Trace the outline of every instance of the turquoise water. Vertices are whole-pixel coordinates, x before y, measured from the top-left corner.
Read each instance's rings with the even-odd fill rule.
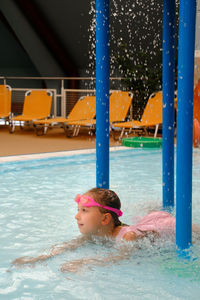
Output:
[[[160,240],[152,244],[147,240],[139,241],[129,259],[105,266],[86,266],[77,273],[61,272],[60,267],[64,262],[85,257],[104,257],[118,252],[119,246],[109,243],[96,242],[87,244],[76,250],[66,252],[43,263],[38,263],[33,266],[16,267],[10,263],[15,259],[22,256],[36,256],[47,251],[51,245],[70,240],[79,235],[74,216],[77,209],[73,199],[77,193],[82,193],[95,186],[95,154],[85,154],[83,155],[5,163],[0,163],[0,246],[0,299],[160,299],[199,299],[200,289],[200,242],[194,237],[192,260],[184,261],[177,259],[174,239]],[[161,151],[128,149],[110,153],[110,188],[116,191],[121,198],[123,214],[122,221],[130,224],[135,216],[142,216],[150,210],[160,208],[162,200]],[[193,222],[200,224],[200,151],[195,149],[193,163]]]

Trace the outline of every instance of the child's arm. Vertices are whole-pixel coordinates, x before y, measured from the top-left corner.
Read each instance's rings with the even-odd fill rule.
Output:
[[[86,236],[81,236],[77,238],[72,240],[72,241],[61,244],[63,245],[57,246],[56,245],[51,247],[50,252],[49,254],[40,255],[37,257],[22,257],[17,259],[12,262],[12,264],[16,264],[20,265],[24,264],[35,263],[39,261],[41,262],[46,260],[52,257],[60,254],[67,250],[73,250],[81,246],[87,240]]]
[[[80,259],[69,262],[66,263],[62,265],[60,270],[63,272],[67,271],[70,272],[76,272],[82,268],[83,267],[88,265],[105,266],[110,263],[116,263],[122,260],[126,260],[129,259],[132,254],[134,247],[134,243],[124,243],[120,248],[120,249],[119,253],[115,255],[111,255],[107,257],[99,258],[100,257],[86,258]],[[131,231],[126,233],[123,237],[123,240],[130,242],[135,241],[144,237],[146,237],[150,236],[153,238],[158,236],[160,235],[156,232],[152,231],[147,232],[143,232],[143,236],[137,236],[135,232]]]
[[[133,250],[133,244],[132,246],[129,242],[126,246],[124,243],[124,245],[120,247],[120,250],[118,254],[100,258],[99,257],[87,258],[78,259],[70,262],[68,262],[62,265],[60,269],[63,272],[75,272],[79,271],[82,267],[87,266],[93,265],[100,266],[105,266],[109,264],[110,263],[116,263],[122,260],[126,260],[129,259],[132,254]]]

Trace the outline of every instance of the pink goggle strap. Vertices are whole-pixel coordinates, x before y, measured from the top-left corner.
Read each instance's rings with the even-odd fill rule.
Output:
[[[118,218],[119,217],[123,215],[123,212],[120,210],[112,207],[106,206],[104,206],[96,202],[92,197],[88,196],[86,196],[78,194],[75,198],[75,202],[78,203],[82,203],[80,204],[86,207],[90,207],[94,206],[101,207],[108,210],[112,211],[117,214]]]

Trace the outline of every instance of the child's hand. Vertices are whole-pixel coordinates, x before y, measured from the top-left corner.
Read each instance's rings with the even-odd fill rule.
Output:
[[[80,270],[83,266],[84,264],[83,259],[79,259],[81,260],[77,260],[70,262],[68,262],[62,265],[60,269],[62,273],[63,272],[76,272]]]
[[[12,264],[22,265],[26,264],[30,264],[31,262],[31,264],[35,263],[39,261],[43,261],[51,257],[51,255],[41,255],[37,257],[25,257],[27,256],[19,258],[13,261]]]
[[[94,258],[82,258],[84,259],[73,260],[75,261],[68,262],[62,265],[60,269],[63,272],[76,272],[78,271],[85,266],[95,265],[99,265],[103,266],[107,264],[102,260],[102,261],[98,259]]]
[[[36,258],[32,257],[22,257],[20,258],[19,258],[13,261],[12,264],[16,264],[21,265],[25,264],[32,263],[36,262]]]

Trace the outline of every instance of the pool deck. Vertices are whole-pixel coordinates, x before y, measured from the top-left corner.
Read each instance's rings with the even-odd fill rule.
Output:
[[[14,133],[10,134],[7,126],[0,125],[0,157],[4,157],[20,155],[35,154],[50,153],[67,151],[76,150],[91,149],[95,149],[96,145],[96,135],[90,136],[87,131],[85,132],[80,132],[78,136],[76,137],[67,138],[64,133],[63,129],[55,128],[48,131],[46,135],[41,136],[37,136],[33,129],[22,130],[17,127]],[[110,146],[120,146],[122,142],[114,141],[112,137],[110,137]]]

